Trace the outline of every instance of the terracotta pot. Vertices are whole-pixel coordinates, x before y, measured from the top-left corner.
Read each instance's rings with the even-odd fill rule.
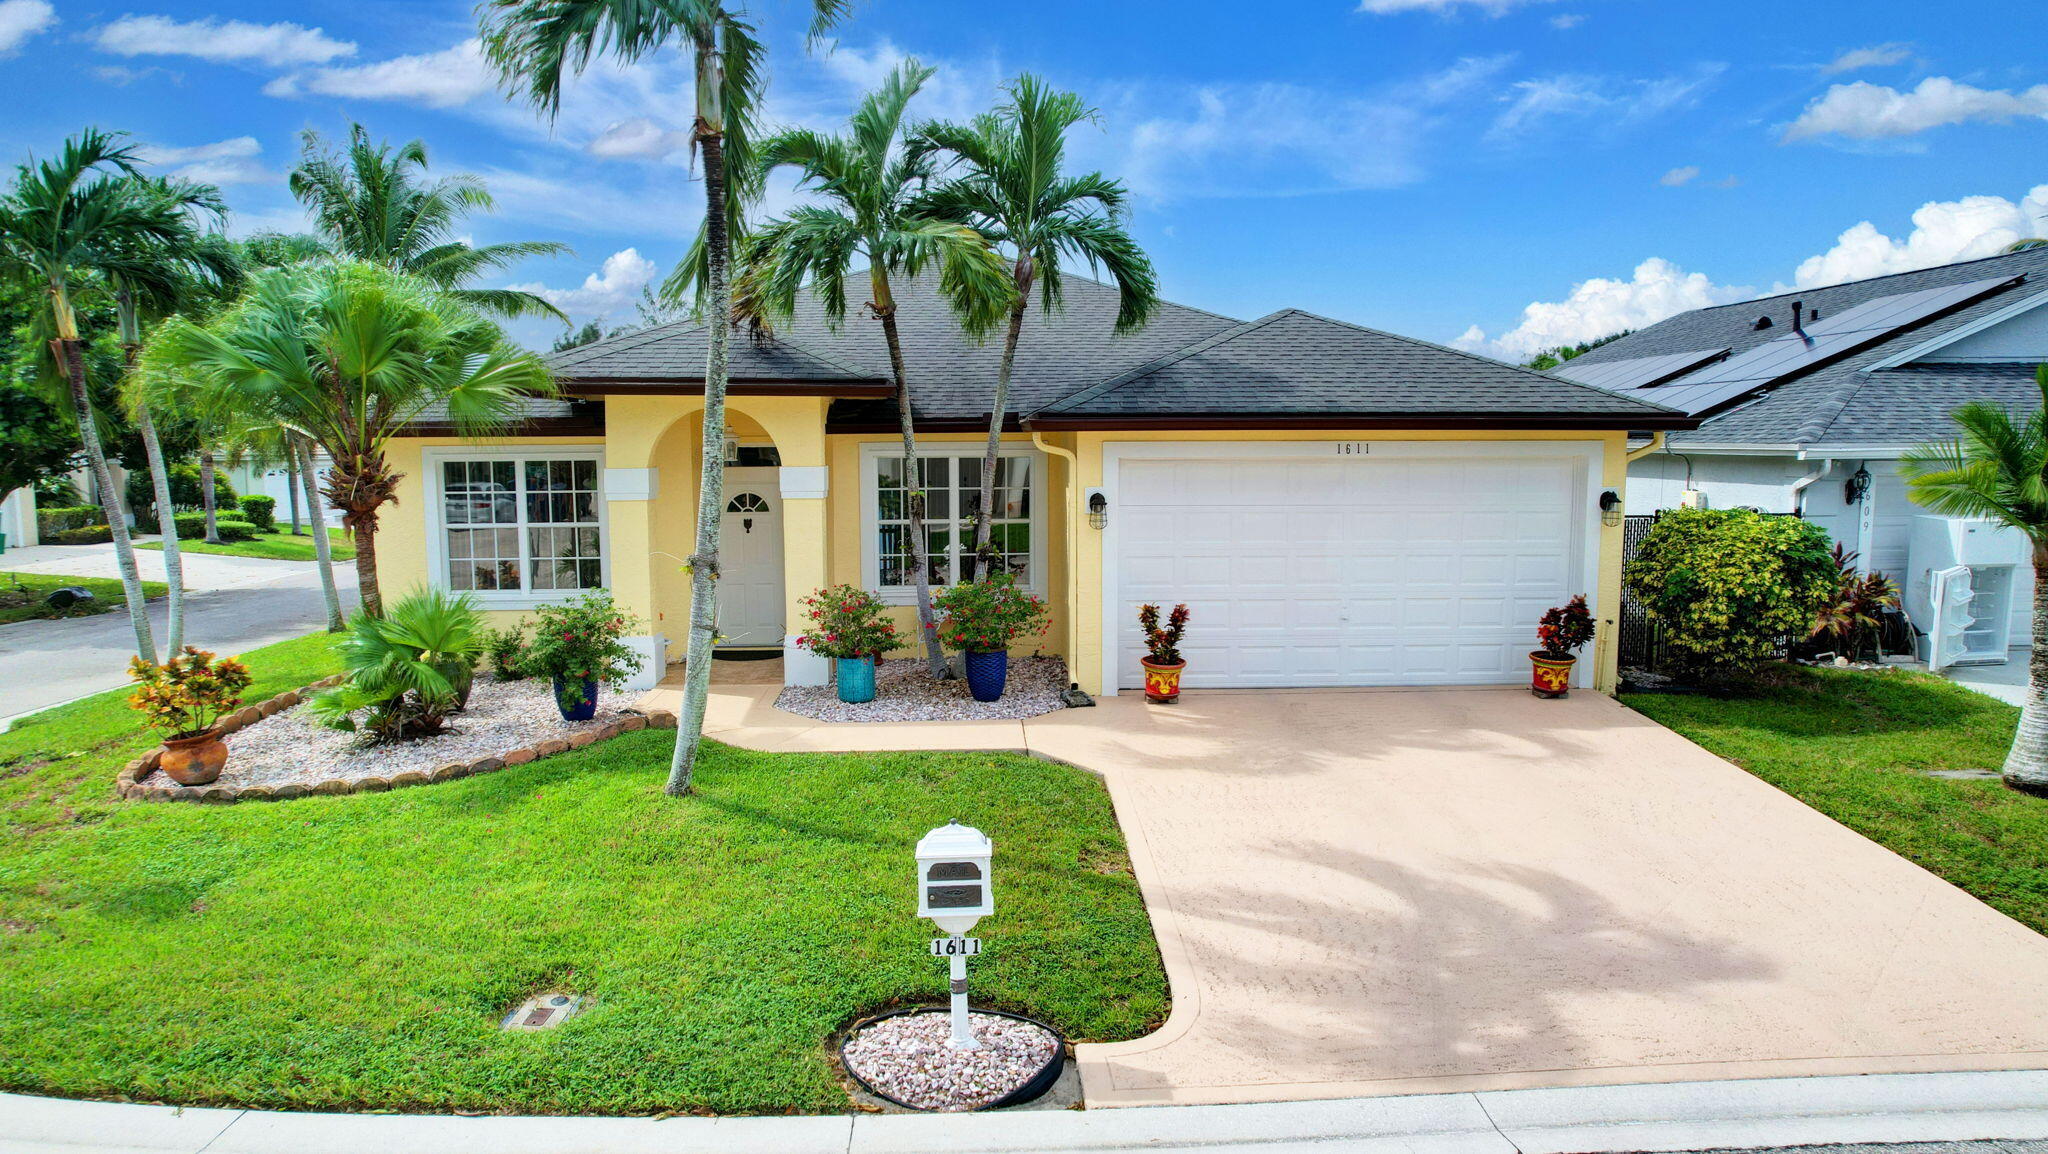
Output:
[[[1537,696],[1547,698],[1562,698],[1568,696],[1571,673],[1577,658],[1568,655],[1561,657],[1553,656],[1541,651],[1534,651],[1529,654],[1532,662],[1532,692]]]
[[[209,784],[217,779],[228,759],[228,748],[216,729],[211,729],[188,737],[165,739],[158,763],[160,771],[177,783],[188,786]]]
[[[1174,664],[1157,664],[1148,659],[1140,659],[1145,672],[1145,694],[1148,701],[1154,703],[1169,704],[1177,702],[1181,675],[1186,665],[1185,661]]]

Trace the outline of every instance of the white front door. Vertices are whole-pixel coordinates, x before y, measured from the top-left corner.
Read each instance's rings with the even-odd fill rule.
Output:
[[[725,471],[726,505],[721,519],[718,629],[723,647],[782,647],[785,605],[780,493],[775,468],[730,468]]]

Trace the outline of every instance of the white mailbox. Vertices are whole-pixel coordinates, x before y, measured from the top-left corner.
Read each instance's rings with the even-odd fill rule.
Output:
[[[952,936],[967,934],[981,918],[994,913],[990,872],[992,842],[978,830],[954,822],[926,834],[915,848],[918,873],[918,913]]]

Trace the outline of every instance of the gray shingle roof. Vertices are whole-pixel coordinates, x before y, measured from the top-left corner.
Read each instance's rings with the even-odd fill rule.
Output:
[[[701,379],[709,348],[705,325],[694,321],[677,321],[552,354],[547,357],[550,369],[562,381],[670,382]],[[730,379],[744,381],[782,381],[871,383],[887,380],[885,366],[851,364],[790,339],[759,344],[737,333],[729,343]]]
[[[1662,425],[1681,415],[1666,408],[1437,345],[1289,309],[1235,327],[1140,366],[1037,411],[1033,422],[1099,416],[1297,415],[1557,417]]]
[[[1723,346],[1738,354],[1784,334],[1793,300],[1826,318],[1876,298],[1997,277],[2026,277],[2026,282],[1924,324],[1917,325],[1820,370],[1780,383],[1759,397],[1712,416],[1697,430],[1671,435],[1673,446],[1856,444],[1897,443],[1946,434],[1948,412],[1975,398],[2011,399],[2030,410],[2039,404],[2038,390],[2031,387],[2032,363],[2014,367],[1934,365],[1870,372],[1871,366],[2048,290],[2048,249],[2037,249],[1683,313],[1602,346],[1569,363],[1580,370],[1601,363]],[[2021,398],[2009,390],[2013,377],[2024,375],[2030,395]],[[1759,316],[1772,317],[1773,327],[1760,331],[1752,327]]]

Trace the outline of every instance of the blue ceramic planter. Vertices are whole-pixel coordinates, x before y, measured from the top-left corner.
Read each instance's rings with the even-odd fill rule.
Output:
[[[1006,685],[1008,659],[1008,651],[984,652],[967,651],[963,655],[964,674],[973,699],[985,703],[999,701]]]
[[[564,691],[566,684],[565,679],[557,678],[552,681],[556,702],[564,721],[586,721],[593,718],[597,708],[598,686],[597,681],[587,680],[581,682],[581,698],[575,700],[573,707],[564,707],[566,697]]]
[[[872,701],[876,696],[876,660],[872,655],[854,658],[835,658],[835,677],[838,699],[847,703],[864,703]]]

